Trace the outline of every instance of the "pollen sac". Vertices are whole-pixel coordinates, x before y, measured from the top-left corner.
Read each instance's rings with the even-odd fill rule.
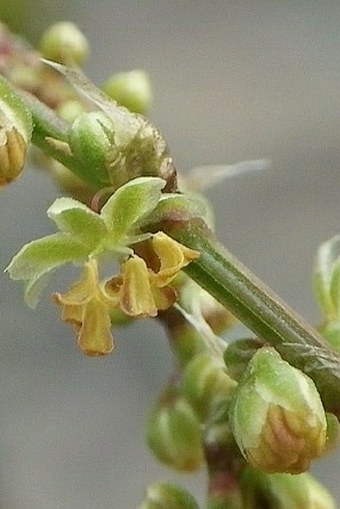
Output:
[[[32,120],[31,115],[24,102],[21,98],[6,80],[0,76],[0,187],[9,183],[15,179],[20,175],[25,163],[29,141],[30,141],[32,132]]]
[[[320,456],[325,450],[327,435],[327,425],[326,418],[319,394],[312,380],[299,370],[293,367],[281,358],[279,354],[272,348],[263,347],[253,357],[233,394],[229,414],[230,424],[236,441],[242,453],[251,465],[267,473],[284,472],[297,474],[307,470],[312,460]]]

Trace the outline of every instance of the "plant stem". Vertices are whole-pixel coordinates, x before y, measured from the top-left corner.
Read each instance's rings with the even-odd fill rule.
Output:
[[[68,132],[69,124],[62,119],[51,109],[30,93],[20,91],[22,97],[25,101],[31,112],[34,123],[34,127],[32,137],[32,142],[42,150],[47,155],[58,161],[69,169],[77,176],[84,180],[93,187],[94,191],[102,188],[103,184],[96,177],[95,173],[87,168],[83,161],[79,161],[76,157],[67,150]],[[56,144],[50,141],[55,140]]]
[[[320,393],[326,410],[332,412],[340,419],[340,358],[311,326],[306,323],[264,284],[219,243],[205,224],[203,220],[196,219],[189,221],[168,221],[164,226],[164,231],[174,238],[188,247],[197,250],[201,253],[200,257],[185,269],[186,273],[227,308],[242,322],[258,335],[273,345],[290,364],[302,370],[313,379]]]

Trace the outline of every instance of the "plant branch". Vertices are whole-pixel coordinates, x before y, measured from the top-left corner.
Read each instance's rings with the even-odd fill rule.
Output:
[[[67,143],[68,139],[68,132],[69,124],[58,116],[54,111],[34,96],[28,92],[20,91],[21,96],[25,101],[31,112],[33,118],[34,126],[32,136],[32,142],[46,154],[59,162],[65,166],[77,176],[84,180],[94,188],[94,190],[101,189],[103,185],[92,170],[87,168],[83,161],[80,161],[71,153]]]
[[[261,281],[220,244],[202,220],[196,219],[189,221],[169,221],[164,226],[164,231],[177,240],[192,249],[198,250],[201,254],[199,258],[183,270],[234,314],[242,322],[258,335],[274,346],[286,361],[302,370],[313,379],[321,395],[326,410],[332,412],[340,419],[340,358],[311,326],[306,323]]]

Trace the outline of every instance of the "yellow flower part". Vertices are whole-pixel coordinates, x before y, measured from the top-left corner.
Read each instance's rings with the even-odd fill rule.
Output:
[[[153,248],[160,261],[160,266],[159,270],[155,275],[155,284],[159,287],[163,287],[167,285],[176,277],[180,270],[199,257],[199,252],[188,248],[181,244],[162,232],[159,232],[154,235],[152,240]]]
[[[177,295],[174,289],[168,287],[162,288],[158,288],[155,284],[153,272],[148,268],[144,260],[138,256],[134,256],[122,265],[122,271],[120,275],[109,280],[105,286],[105,291],[110,298],[118,298],[120,308],[126,315],[137,317],[155,317],[159,310],[167,309],[175,302]]]
[[[113,351],[114,345],[113,339],[111,333],[110,307],[117,307],[119,303],[113,294],[109,301],[107,297],[100,288],[97,263],[93,258],[85,264],[83,273],[79,281],[74,284],[70,287],[69,291],[64,294],[57,293],[53,294],[53,298],[54,302],[62,306],[62,319],[74,326],[78,334],[78,345],[84,353],[90,356],[96,356],[105,355]]]
[[[152,262],[152,268],[148,267],[144,259],[139,256],[135,255],[122,264],[121,274],[108,281],[105,286],[105,291],[109,298],[119,298],[119,308],[127,315],[137,317],[153,317],[157,316],[158,310],[164,310],[168,308],[176,301],[177,295],[176,291],[167,285],[174,279],[181,269],[199,256],[198,252],[187,248],[174,240],[162,232],[159,232],[152,237],[152,250],[157,259],[156,268]],[[151,255],[151,260],[155,257]]]

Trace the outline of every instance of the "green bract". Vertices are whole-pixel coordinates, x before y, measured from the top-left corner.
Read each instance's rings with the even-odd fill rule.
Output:
[[[83,263],[89,258],[110,252],[116,256],[122,253],[127,255],[130,251],[128,245],[150,236],[139,231],[139,222],[155,208],[161,196],[161,191],[165,184],[162,179],[155,177],[142,177],[133,180],[121,187],[112,195],[99,213],[95,212],[81,202],[71,198],[58,198],[47,211],[48,216],[55,222],[60,232],[31,242],[23,247],[14,257],[7,269],[12,279],[26,281],[25,299],[28,305],[35,307],[40,292],[47,280],[47,276],[55,269],[67,263]]]

